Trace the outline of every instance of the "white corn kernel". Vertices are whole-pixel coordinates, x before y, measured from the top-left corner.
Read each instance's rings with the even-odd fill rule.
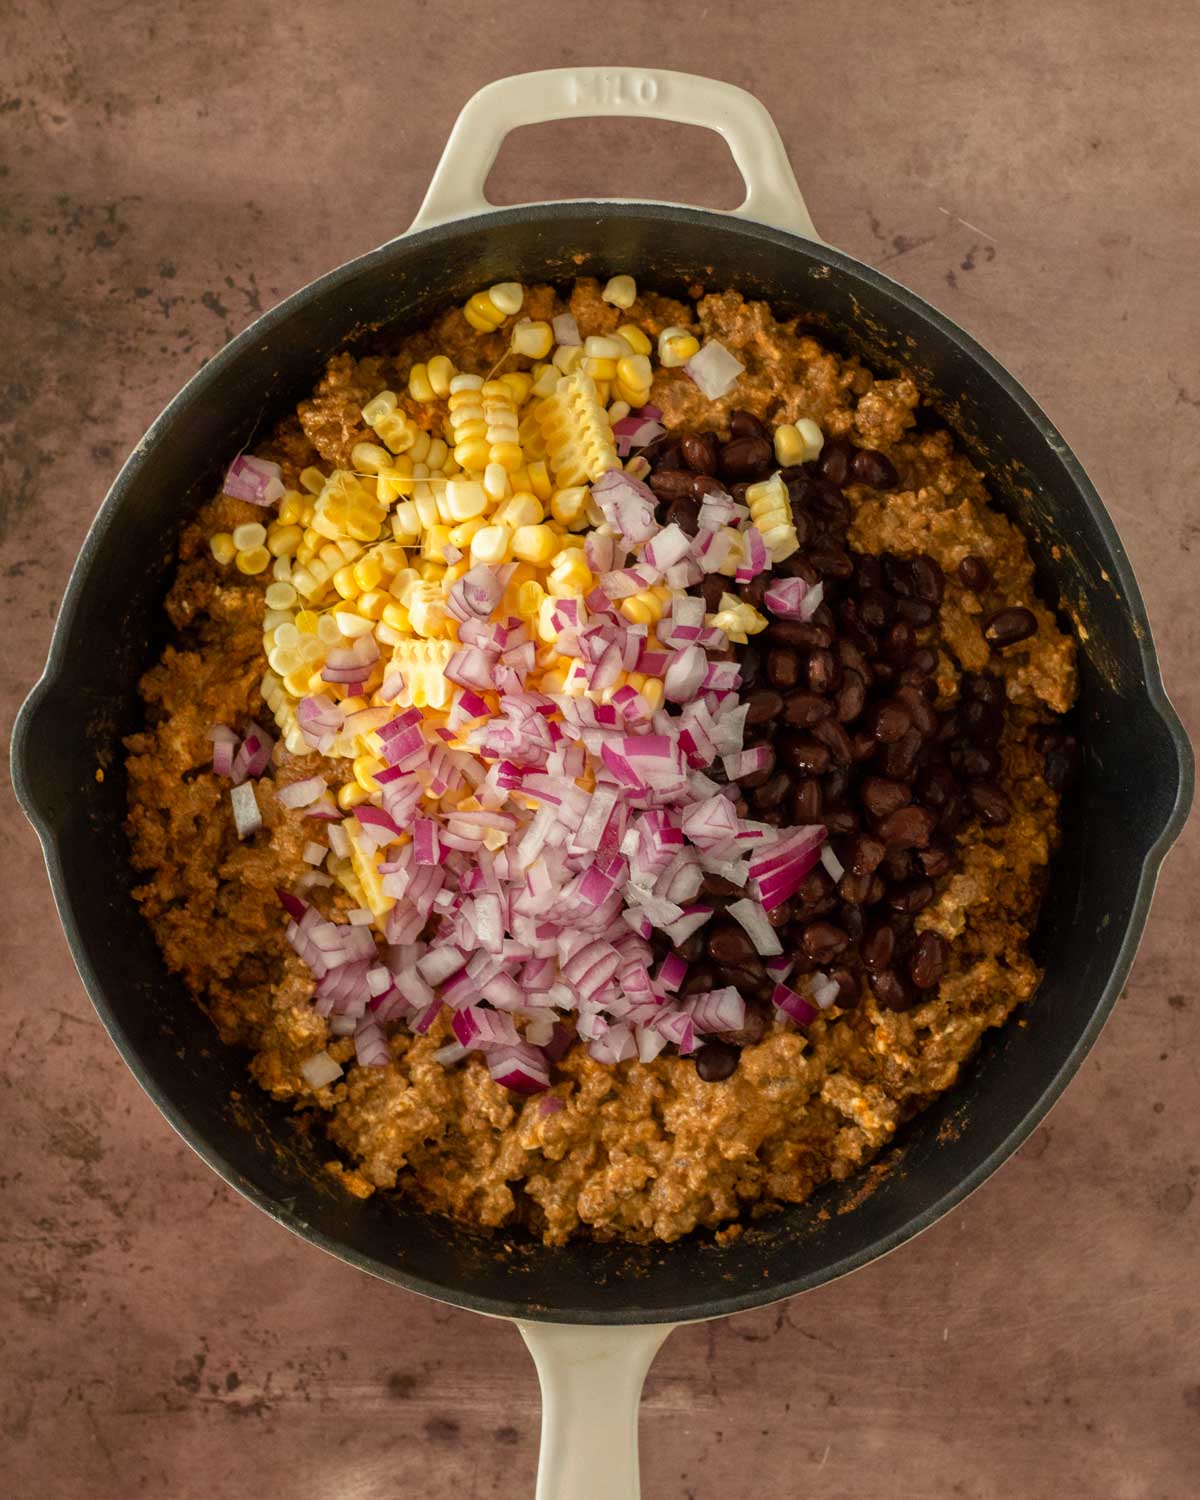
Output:
[[[515,282],[506,282],[493,285],[488,291],[488,296],[498,311],[508,317],[519,312],[523,304],[525,292],[522,284]]]
[[[296,602],[297,596],[295,588],[289,582],[275,582],[265,591],[265,601],[269,610],[285,610],[289,608]]]
[[[461,522],[484,514],[488,507],[488,496],[483,484],[476,481],[448,480],[444,487],[444,504],[447,520]]]
[[[255,521],[238,526],[232,533],[232,538],[236,549],[240,551],[253,549],[263,545],[267,535],[265,527]]]
[[[474,562],[481,563],[498,564],[504,561],[510,544],[511,534],[507,526],[500,525],[491,525],[483,528],[472,538],[470,546],[471,557]]]
[[[602,300],[622,309],[627,309],[632,306],[637,296],[637,290],[634,278],[628,275],[618,275],[611,278],[602,291]]]

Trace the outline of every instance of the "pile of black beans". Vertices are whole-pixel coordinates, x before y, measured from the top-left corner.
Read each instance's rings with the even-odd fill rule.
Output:
[[[946,967],[947,943],[936,931],[915,932],[914,921],[958,862],[956,833],[972,819],[992,828],[1008,822],[1012,809],[1000,780],[999,748],[1008,709],[1002,679],[989,673],[962,677],[958,701],[948,709],[937,708],[938,612],[946,580],[932,556],[864,555],[849,550],[847,484],[893,489],[899,478],[886,454],[829,439],[816,462],[782,470],[800,546],[792,556],[745,586],[711,574],[699,589],[713,610],[723,592],[740,593],[771,619],[766,631],[726,654],[739,660],[748,710],[744,744],[768,747],[768,765],[739,781],[739,814],[776,826],[823,823],[844,874],[836,882],[822,865],[812,871],[794,897],[768,914],[799,976],[820,969],[838,983],[840,1008],[855,1008],[867,985],[885,1010],[908,1010],[935,989]],[[769,431],[749,412],[733,412],[728,439],[709,433],[664,436],[645,451],[661,523],[675,522],[694,536],[704,495],[723,489],[742,501],[747,486],[777,469]],[[741,1048],[761,1038],[770,1023],[772,981],[746,932],[720,909],[746,893],[718,876],[708,876],[702,894],[716,909],[708,924],[677,950],[690,964],[684,995],[733,983],[749,1003],[746,1028],[700,1049],[695,1061],[700,1076],[712,1082],[732,1074]],[[823,584],[823,601],[808,622],[772,617],[763,596],[778,575]],[[1005,607],[988,615],[984,631],[996,653],[1029,638],[1038,628],[1034,615],[1023,608]],[[1047,780],[1062,789],[1078,751],[1068,735],[1048,730],[1044,745]],[[993,586],[985,561],[969,556],[959,567],[959,582],[981,594]]]

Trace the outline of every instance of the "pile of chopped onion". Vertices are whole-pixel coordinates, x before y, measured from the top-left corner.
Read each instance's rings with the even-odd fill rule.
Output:
[[[729,909],[769,964],[779,1013],[805,1026],[830,1002],[829,980],[808,975],[805,996],[785,985],[790,970],[768,916],[827,854],[823,825],[778,829],[737,815],[735,779],[762,767],[764,751],[744,748],[737,664],[709,659],[729,640],[689,590],[709,572],[730,564],[748,579],[772,564],[744,508],[722,493],[705,497],[695,538],[655,520],[656,496],[632,474],[615,469],[592,486],[592,500],[605,521],[587,538],[587,556],[598,581],[586,598],[551,601],[555,640],[549,646],[520,619],[498,613],[508,571],[479,564],[454,583],[446,604],[457,623],[458,646],[444,670],[455,691],[444,716],[395,707],[394,671],[371,706],[348,715],[331,694],[312,694],[298,705],[299,729],[314,752],[353,756],[361,735],[374,735],[382,763],[372,798],[343,817],[321,776],[277,780],[277,800],[288,815],[324,828],[330,859],[375,872],[375,896],[346,922],[330,920],[296,892],[282,892],[289,941],[315,978],[314,1005],[336,1035],[353,1036],[358,1064],[383,1067],[391,1059],[386,1028],[400,1022],[422,1035],[444,1016],[455,1039],[437,1052],[445,1066],[479,1051],[495,1080],[519,1094],[546,1091],[552,1066],[577,1036],[597,1062],[652,1061],[668,1044],[687,1055],[706,1037],[742,1028],[745,1001],[730,987],[680,999],[689,967],[675,952],[656,965],[650,936],[663,932],[676,949],[713,915],[699,897],[706,874],[720,875],[746,891]],[[215,770],[232,778],[239,834],[262,823],[251,784],[272,759],[272,740],[254,725],[241,740],[224,726],[213,731]],[[329,657],[322,677],[354,694],[380,659],[377,641],[368,633]],[[671,595],[654,635],[623,617],[619,602],[655,585]],[[787,578],[770,585],[770,607],[805,619],[819,603],[819,590]],[[742,366],[711,342],[687,367],[703,387],[734,379]],[[625,679],[629,673],[661,678],[668,708],[656,708]],[[544,692],[529,683],[562,657],[570,664],[561,691]],[[660,413],[647,407],[630,417],[629,442],[646,440]],[[319,1053],[306,1070],[313,1088],[333,1081],[332,1065]],[[327,847],[315,836],[305,851],[317,863]],[[290,758],[281,747],[274,758],[284,774]],[[706,774],[719,763],[730,782]],[[304,880],[328,882],[316,869]]]

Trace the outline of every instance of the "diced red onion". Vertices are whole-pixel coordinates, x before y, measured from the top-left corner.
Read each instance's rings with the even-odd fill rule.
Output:
[[[215,774],[224,777],[230,776],[239,739],[235,731],[225,725],[216,725],[208,732],[213,744],[212,766]]]
[[[655,514],[656,497],[647,485],[618,469],[607,471],[591,488],[592,495],[610,525],[632,545],[649,540],[658,530]]]
[[[708,399],[715,400],[727,395],[746,368],[716,339],[707,341],[700,351],[685,363],[684,369]]]
[[[766,957],[782,954],[782,946],[775,930],[771,926],[761,905],[749,899],[742,899],[731,903],[727,908],[728,915],[734,918],[743,928],[751,939],[759,955]]]
[[[242,841],[262,828],[262,818],[257,802],[253,785],[248,781],[230,789],[230,797],[237,836]]]
[[[274,504],[286,494],[286,489],[282,481],[282,468],[276,463],[244,454],[235,459],[226,474],[222,484],[222,492],[231,497],[264,507]]]
[[[276,795],[280,804],[290,809],[300,809],[309,807],[318,800],[327,789],[325,780],[319,774],[278,787]]]
[[[552,320],[552,327],[556,343],[564,346],[573,347],[581,345],[583,341],[574,315],[569,312],[564,312],[554,316]]]
[[[342,1076],[343,1069],[330,1055],[327,1050],[322,1050],[300,1064],[299,1071],[309,1085],[316,1090],[327,1086]]]
[[[817,1007],[785,985],[776,984],[771,997],[772,1003],[790,1019],[798,1025],[808,1025],[817,1018],[819,1011]]]
[[[702,1033],[714,1033],[739,1030],[745,1025],[746,1003],[736,987],[728,986],[720,989],[700,993],[683,1002],[684,1007],[690,1015],[696,1030]]]

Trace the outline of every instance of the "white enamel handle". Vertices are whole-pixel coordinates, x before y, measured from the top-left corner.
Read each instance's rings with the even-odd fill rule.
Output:
[[[666,120],[716,130],[725,140],[746,184],[746,197],[734,214],[820,242],[799,189],[777,127],[764,105],[748,91],[718,80],[668,70],[599,67],[551,69],[503,78],[484,87],[467,102],[454,125],[412,230],[483,212],[492,207],[484,193],[485,183],[504,138],[516,127],[573,117],[624,116]]]
[[[603,1327],[517,1322],[537,1366],[543,1410],[536,1500],[637,1500],[640,1495],[638,1447],[638,1410],[644,1379],[652,1361],[674,1325]]]

